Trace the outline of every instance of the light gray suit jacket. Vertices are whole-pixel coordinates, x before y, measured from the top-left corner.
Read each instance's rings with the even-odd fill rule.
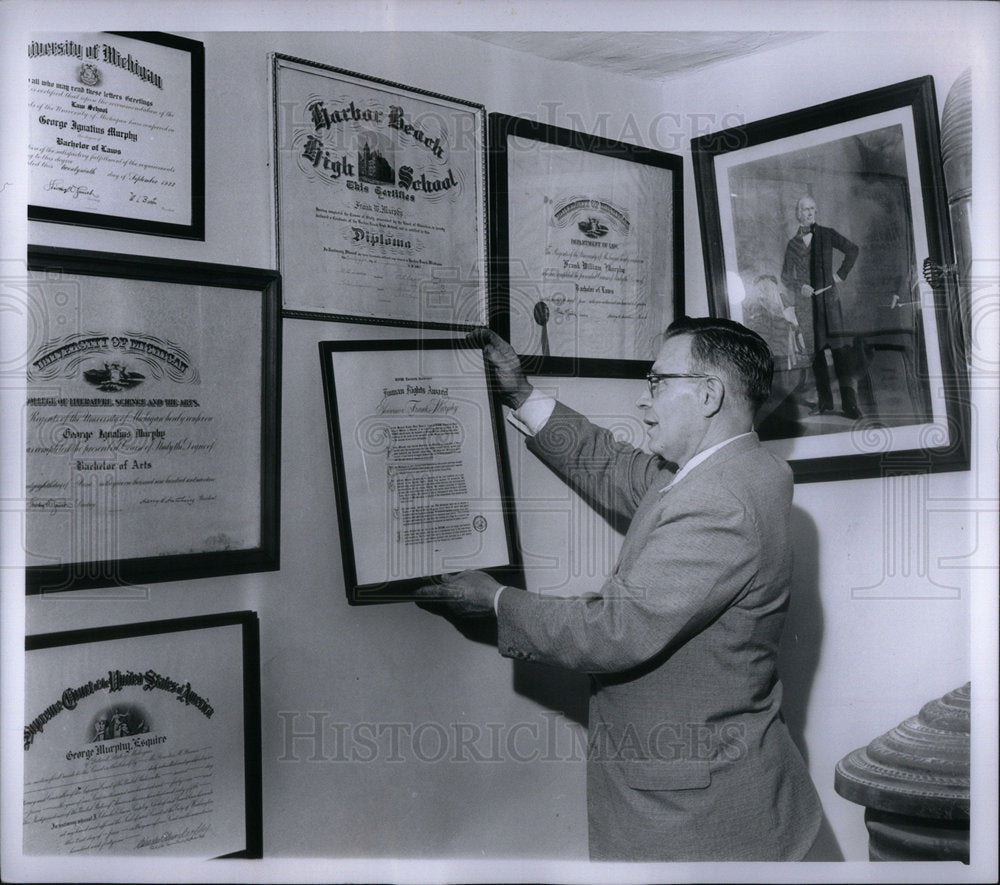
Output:
[[[780,715],[782,690],[775,664],[788,601],[792,561],[789,537],[792,478],[788,465],[762,448],[755,434],[728,443],[662,493],[673,477],[661,459],[615,441],[611,434],[559,403],[546,425],[527,446],[594,502],[630,520],[617,565],[599,595],[566,599],[507,589],[498,603],[498,646],[503,655],[591,673],[587,775],[591,859],[652,860],[800,860],[808,851],[821,823],[822,809],[805,765]]]

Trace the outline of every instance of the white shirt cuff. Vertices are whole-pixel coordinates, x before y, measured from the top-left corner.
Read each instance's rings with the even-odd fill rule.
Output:
[[[497,590],[494,595],[493,600],[493,609],[495,614],[498,614],[498,603],[500,595],[505,588],[506,590],[506,585],[501,585]]]
[[[513,410],[508,413],[507,419],[513,426],[526,435],[534,436],[544,427],[551,415],[556,403],[555,399],[547,394],[540,392],[536,387],[517,410]]]

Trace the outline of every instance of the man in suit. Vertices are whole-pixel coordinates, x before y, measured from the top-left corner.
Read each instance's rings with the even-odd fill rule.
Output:
[[[594,860],[800,860],[807,853],[822,821],[819,799],[780,713],[782,691],[775,662],[791,586],[791,554],[789,532],[792,480],[788,465],[762,448],[752,428],[753,414],[769,395],[773,366],[770,352],[761,337],[729,319],[685,319],[672,324],[637,403],[648,429],[648,453],[621,442],[576,412],[531,388],[510,345],[484,329],[480,340],[506,402],[531,436],[527,447],[591,500],[630,521],[617,564],[598,595],[559,598],[502,586],[482,572],[467,571],[418,592],[423,600],[444,600],[455,614],[498,617],[498,650],[505,656],[585,671],[591,678],[587,772],[590,855]]]
[[[813,322],[813,367],[817,388],[819,414],[833,410],[833,400],[825,349],[830,348],[840,391],[843,415],[856,420],[862,416],[857,399],[854,362],[849,344],[841,336],[844,326],[838,286],[846,280],[859,254],[859,247],[832,228],[816,224],[817,208],[812,197],[804,196],[797,202],[796,213],[799,229],[787,243],[781,275],[783,284],[796,302],[798,314],[811,307]],[[833,267],[833,250],[841,252],[844,257],[835,273]]]

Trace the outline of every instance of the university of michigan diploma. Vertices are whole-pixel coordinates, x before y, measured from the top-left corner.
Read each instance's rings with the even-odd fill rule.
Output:
[[[92,579],[113,583],[123,577],[123,563],[206,554],[249,556],[263,545],[262,505],[265,320],[261,290],[223,285],[224,273],[206,271],[214,266],[115,258],[107,274],[72,272],[65,268],[85,266],[58,255],[34,262],[28,296],[39,323],[28,357],[28,393],[24,424],[26,447],[26,557],[29,570],[63,566],[65,580]],[[161,565],[152,564],[147,573],[130,579],[162,580]],[[135,278],[130,274],[166,275],[177,272],[176,280]]]
[[[673,300],[672,199],[672,172],[655,166],[625,161],[619,158],[511,135],[507,144],[508,180],[508,229],[510,265],[510,339],[518,353],[557,357],[596,357],[615,360],[654,359],[658,346],[658,337],[670,319]]]
[[[30,216],[41,219],[199,238],[203,236],[203,45],[197,42],[168,35],[127,36],[122,34],[63,32],[37,35],[29,44],[29,128]]]

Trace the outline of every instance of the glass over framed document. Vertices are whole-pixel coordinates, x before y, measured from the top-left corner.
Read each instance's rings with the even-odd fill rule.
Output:
[[[485,110],[481,105],[274,53],[272,60],[277,262],[284,278],[285,311],[323,319],[457,330],[486,324]]]
[[[34,34],[29,43],[29,155],[30,191],[28,215],[31,219],[203,240],[205,179],[204,118],[204,44],[187,38],[150,32],[62,32]]]
[[[279,278],[273,271],[30,246],[25,298],[28,310],[27,397],[23,423],[26,458],[25,537],[27,590],[34,593],[190,578],[278,568],[277,520],[279,421]]]
[[[431,340],[329,341],[320,345],[346,587],[350,603],[384,602],[410,599],[412,590],[442,574],[470,569],[487,570],[504,583],[520,582],[521,571],[499,401],[489,387],[482,350],[456,338]]]
[[[23,850],[26,855],[185,857],[260,857],[262,846],[259,658],[259,623],[254,612],[235,612],[206,616],[28,636],[26,640],[24,755]]]
[[[489,114],[491,253],[493,257],[491,327],[512,344],[529,373],[608,377],[641,377],[657,354],[662,332],[683,310],[683,242],[682,161],[681,157],[503,114]]]

